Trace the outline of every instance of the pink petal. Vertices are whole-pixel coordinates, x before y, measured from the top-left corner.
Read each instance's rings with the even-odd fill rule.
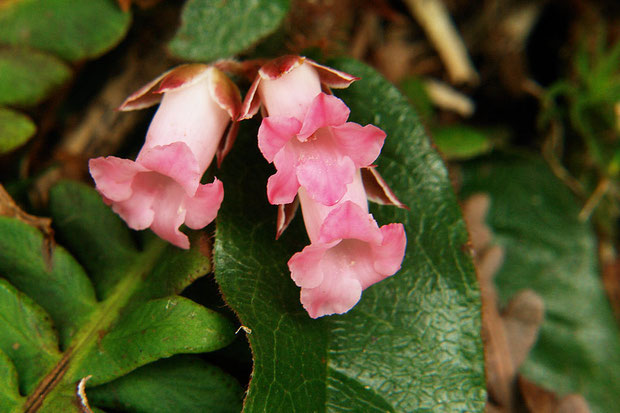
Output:
[[[304,141],[322,127],[340,125],[346,122],[350,113],[349,109],[343,101],[336,97],[328,95],[324,93],[320,93],[313,100],[308,110],[305,115],[302,128],[298,134],[298,139]]]
[[[381,245],[372,247],[374,259],[374,267],[377,272],[388,276],[395,274],[401,267],[405,252],[407,242],[403,224],[392,223],[392,224],[385,225],[380,228],[383,238]]]
[[[310,289],[308,288],[302,288],[300,296],[300,300],[303,306],[312,319],[328,315],[345,313],[355,306],[361,297],[362,288],[359,282],[353,278],[343,277],[326,277],[325,281],[318,287]]]
[[[123,201],[129,198],[132,193],[132,183],[136,174],[147,169],[131,160],[123,159],[111,156],[105,158],[101,157],[89,160],[89,170],[96,184],[97,190],[106,198],[110,201],[115,202]]]
[[[296,134],[301,129],[301,124],[297,119],[290,117],[271,116],[263,119],[259,128],[258,135],[258,145],[261,152],[268,162],[273,162],[276,155]]]
[[[379,228],[376,222],[371,215],[364,211],[361,207],[350,201],[346,201],[330,212],[323,223],[320,232],[320,243],[329,243],[341,239],[354,239],[380,245],[383,237]]]
[[[304,187],[312,199],[325,205],[334,205],[344,196],[347,184],[353,181],[356,171],[355,166],[350,158],[346,157],[331,157],[319,155],[315,158],[304,160],[297,167],[297,179],[300,185]]]
[[[216,217],[224,196],[224,191],[222,182],[215,178],[212,184],[199,185],[196,194],[192,197],[186,196],[184,204],[186,209],[185,223],[189,228],[196,229],[201,229],[213,221]]]
[[[153,232],[163,239],[181,248],[185,249],[189,249],[189,240],[186,235],[180,232],[179,227],[184,223],[186,212],[182,205],[185,195],[183,190],[179,185],[171,184],[160,190],[157,197],[157,202],[153,203],[152,208],[154,211],[154,216],[153,221],[150,227]]]
[[[158,194],[158,188],[164,188],[171,180],[156,173],[145,172],[137,174],[132,184],[132,194],[128,199],[118,202],[114,202],[112,206],[113,210],[127,223],[129,227],[136,230],[140,230],[148,228],[152,224],[154,217],[154,212],[152,208],[154,201]]]
[[[311,245],[307,246],[300,252],[294,254],[288,262],[288,266],[291,273],[291,277],[297,286],[305,288],[313,288],[317,287],[323,282],[324,276],[321,266],[321,261],[327,249],[329,248],[329,244]]]
[[[185,191],[187,195],[193,196],[197,189],[202,173],[194,155],[188,146],[183,142],[177,142],[163,146],[157,146],[141,151],[136,162],[148,169],[169,177],[178,183]]]
[[[386,136],[385,132],[378,128],[372,125],[367,125],[363,127],[355,123],[349,122],[331,128],[333,139],[342,149],[343,153],[350,157],[358,168],[367,166],[374,162],[379,155],[383,146]]]
[[[267,188],[268,201],[273,205],[288,204],[294,200],[299,188],[299,184],[295,172],[295,154],[292,149],[287,146],[276,155],[274,159],[274,163],[278,171],[268,179]]]

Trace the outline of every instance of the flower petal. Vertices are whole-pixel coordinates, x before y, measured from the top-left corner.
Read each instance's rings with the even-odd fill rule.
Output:
[[[374,261],[374,267],[377,272],[388,276],[395,274],[400,268],[403,260],[407,242],[403,224],[392,223],[392,224],[385,225],[380,228],[383,239],[381,245],[373,245],[372,250]],[[378,281],[367,280],[371,284]],[[363,282],[364,289],[367,283]]]
[[[377,159],[383,146],[386,136],[385,132],[373,125],[367,125],[363,127],[357,123],[348,122],[331,128],[333,139],[352,160],[358,168],[368,166]]]
[[[330,212],[323,223],[320,231],[320,235],[319,239],[321,243],[329,243],[341,239],[354,239],[371,243],[377,245],[381,244],[383,237],[379,228],[373,217],[356,204],[350,201],[346,201]]]
[[[170,184],[159,190],[156,203],[155,201],[152,206],[154,213],[153,221],[150,227],[153,232],[163,239],[181,248],[185,249],[189,249],[189,240],[186,235],[179,231],[179,227],[183,224],[186,215],[186,211],[182,204],[185,196],[183,189],[170,180]]]
[[[346,185],[353,181],[356,170],[354,163],[350,158],[337,156],[323,152],[309,159],[303,160],[297,167],[296,171],[299,184],[305,188],[312,199],[325,205],[334,205],[342,198],[346,191]]]
[[[318,287],[310,289],[308,288],[302,288],[300,296],[300,300],[303,306],[312,319],[328,315],[345,313],[355,306],[361,297],[362,288],[359,282],[355,279],[347,277],[326,277],[323,283]]]
[[[295,155],[292,149],[288,147],[284,147],[274,158],[274,163],[278,171],[268,179],[267,188],[268,201],[273,205],[287,204],[293,202],[299,188],[299,183],[295,171]]]
[[[303,120],[303,125],[298,134],[298,139],[304,141],[322,127],[340,125],[346,122],[350,113],[349,109],[343,101],[337,97],[328,95],[324,93],[319,93],[313,100]]]
[[[291,277],[297,286],[304,288],[313,288],[317,287],[323,282],[324,276],[321,266],[321,262],[325,253],[329,248],[329,244],[322,244],[314,245],[312,244],[305,247],[302,251],[295,254],[288,260],[288,266],[291,273]]]
[[[299,131],[301,127],[301,122],[294,118],[290,117],[272,116],[263,119],[258,131],[258,145],[261,152],[268,162],[273,162],[276,155]]]
[[[136,162],[150,170],[169,177],[178,183],[185,191],[188,196],[192,196],[196,193],[202,173],[194,154],[184,142],[177,142],[167,145],[147,148],[140,152]]]
[[[186,209],[185,223],[188,227],[194,229],[201,229],[213,221],[216,217],[224,196],[224,191],[222,182],[215,178],[212,184],[199,185],[196,194],[192,197],[186,196],[184,204]]]
[[[113,202],[118,202],[126,200],[132,195],[132,183],[136,174],[147,170],[145,167],[130,160],[110,156],[105,158],[101,157],[89,160],[89,170],[96,184],[96,188],[104,197]]]

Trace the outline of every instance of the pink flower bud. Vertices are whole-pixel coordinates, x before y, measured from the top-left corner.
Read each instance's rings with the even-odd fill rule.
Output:
[[[306,227],[311,244],[292,257],[288,263],[292,278],[301,289],[301,303],[312,318],[349,311],[359,300],[364,289],[396,273],[400,268],[404,255],[406,244],[406,239],[403,224],[391,224],[380,227],[368,212],[366,196],[359,171],[355,175],[353,182],[348,185],[346,193],[338,204],[333,206],[326,206],[311,199],[303,188],[298,192]]]
[[[148,129],[146,140],[135,161],[109,156],[89,160],[89,168],[98,190],[107,204],[126,221],[131,228],[139,230],[149,228],[162,238],[181,248],[189,249],[189,239],[178,230],[182,223],[193,229],[199,229],[209,224],[216,216],[223,198],[223,184],[216,178],[211,184],[201,184],[200,179],[218,152],[223,157],[222,140],[230,122],[238,116],[240,105],[239,93],[235,85],[215,68],[198,64],[180,66],[161,76],[128,98],[120,110],[131,110],[154,105],[163,93],[161,103]]]

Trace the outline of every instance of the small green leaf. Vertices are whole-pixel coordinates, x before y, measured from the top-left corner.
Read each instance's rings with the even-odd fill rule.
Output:
[[[27,395],[32,390],[32,386],[56,363],[60,360],[61,354],[58,348],[58,338],[49,317],[46,312],[26,296],[18,291],[5,280],[0,278],[0,318],[4,321],[5,328],[0,331],[0,350],[11,358],[18,369],[22,392]]]
[[[87,389],[87,395],[92,405],[118,410],[156,413],[185,412],[240,413],[243,390],[236,380],[219,369],[194,356],[174,356],[142,367],[126,376],[104,385]]]
[[[61,349],[65,347],[84,321],[94,309],[96,302],[93,288],[83,269],[65,249],[58,245],[54,247],[48,262],[46,258],[46,246],[39,231],[26,224],[11,218],[0,217],[0,273],[16,287],[33,299],[53,317],[60,334]]]
[[[462,160],[472,158],[488,152],[492,149],[492,143],[485,133],[477,129],[464,125],[453,125],[449,126],[437,127],[432,129],[433,140],[439,150],[447,159],[454,160]]]
[[[0,107],[0,155],[12,151],[25,143],[36,133],[36,126],[29,117],[18,112],[5,108]]]
[[[55,89],[68,80],[71,75],[71,70],[61,61],[55,57],[45,53],[24,49],[0,48],[0,104],[26,106],[34,105],[42,101]]]
[[[188,0],[183,10],[181,27],[169,45],[171,52],[178,57],[185,59],[207,61],[233,56],[242,52],[261,39],[277,29],[288,11],[290,4],[290,0]]]
[[[403,96],[375,71],[359,62],[344,60],[338,68],[363,78],[348,89],[337,92],[351,108],[353,120],[363,124],[374,123],[389,134],[382,154],[376,162],[381,173],[402,201],[410,207],[410,211],[389,207],[373,207],[373,214],[379,223],[404,222],[409,242],[403,268],[392,277],[365,290],[359,303],[345,315],[311,319],[299,304],[299,290],[292,281],[286,264],[289,258],[308,243],[300,215],[279,240],[275,240],[276,208],[267,206],[266,189],[267,177],[272,171],[256,148],[256,130],[243,123],[237,144],[217,175],[228,184],[226,197],[218,215],[216,241],[214,252],[216,278],[228,304],[236,311],[243,325],[253,330],[248,336],[254,357],[254,369],[244,408],[245,412],[292,411],[299,405],[307,411],[339,410],[345,404],[355,411],[456,411],[483,412],[485,399],[482,344],[480,337],[480,302],[473,265],[462,247],[467,241],[467,233],[443,163],[431,146],[417,117]]]
[[[18,386],[18,377],[13,363],[0,349],[0,405],[9,412],[18,406],[23,403],[23,397],[20,396]]]
[[[115,0],[91,0],[85,1],[63,0],[16,0],[0,5],[0,43],[31,47],[53,53],[67,60],[73,61],[95,57],[103,53],[118,43],[124,36],[128,29],[131,18],[130,14],[122,12]]]
[[[505,260],[495,279],[503,303],[520,290],[527,288],[534,290],[544,299],[545,316],[538,340],[522,370],[526,377],[561,394],[579,393],[585,396],[593,412],[613,412],[620,404],[620,347],[619,332],[609,304],[602,289],[597,261],[597,242],[589,223],[580,221],[578,217],[580,208],[570,190],[559,181],[541,160],[505,156],[490,160],[467,163],[464,172],[463,198],[477,192],[490,193],[491,205],[487,220],[494,233],[494,241],[505,248]]]
[[[176,296],[149,301],[125,314],[113,328],[101,338],[98,344],[84,357],[85,361],[81,367],[74,375],[75,380],[93,373],[93,377],[89,382],[90,386],[110,381],[150,362],[179,353],[194,353],[214,351],[223,347],[230,343],[234,337],[232,324],[223,316],[183,297]]]

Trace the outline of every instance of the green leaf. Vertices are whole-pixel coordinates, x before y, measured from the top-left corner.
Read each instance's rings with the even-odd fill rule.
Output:
[[[52,91],[68,80],[71,75],[71,70],[62,61],[51,55],[45,53],[24,49],[0,48],[0,104],[25,106],[37,104],[47,97]]]
[[[243,390],[236,380],[219,369],[194,356],[176,356],[141,367],[128,375],[104,385],[88,389],[87,395],[91,403],[100,407],[128,411],[156,413],[185,412],[240,413]]]
[[[236,311],[242,323],[253,331],[248,336],[254,356],[254,370],[243,411],[293,411],[297,405],[309,411],[348,411],[353,406],[360,411],[483,411],[485,398],[482,345],[480,337],[480,301],[472,262],[462,247],[467,241],[467,233],[444,166],[439,156],[433,151],[416,115],[399,92],[377,73],[359,62],[344,60],[338,67],[364,79],[338,94],[351,106],[353,119],[361,123],[373,123],[385,129],[388,135],[383,153],[377,161],[381,173],[410,211],[387,207],[375,207],[372,212],[380,224],[404,222],[409,241],[402,270],[389,279],[367,289],[356,307],[345,315],[311,320],[299,304],[299,290],[292,281],[286,263],[290,257],[308,243],[300,216],[279,240],[275,242],[276,208],[267,206],[265,185],[271,170],[256,148],[256,130],[243,125],[237,145],[217,175],[227,183],[227,194],[218,216],[214,255],[217,280],[228,304]]]
[[[10,411],[23,403],[23,397],[20,396],[18,386],[18,379],[16,371],[12,361],[0,350],[0,406]]]
[[[492,143],[485,133],[477,129],[464,125],[452,125],[433,128],[432,132],[433,140],[439,150],[447,159],[454,160],[462,160],[472,158],[489,152],[492,148]]]
[[[0,5],[0,43],[31,47],[55,54],[64,59],[73,61],[96,57],[113,47],[123,38],[129,27],[131,17],[129,13],[122,12],[115,0],[91,0],[85,1],[63,0],[13,0]]]
[[[232,56],[240,53],[277,29],[288,11],[290,4],[290,0],[188,0],[183,10],[181,27],[169,45],[171,52],[178,57],[185,59],[208,61]]]
[[[183,297],[176,296],[147,302],[125,314],[114,327],[85,357],[85,361],[80,370],[74,374],[76,379],[86,376],[92,371],[97,371],[97,375],[92,378],[88,385],[95,385],[110,381],[154,360],[180,353],[196,353],[217,350],[229,344],[231,339],[232,324],[219,314]]]
[[[94,311],[96,303],[93,287],[83,269],[67,251],[60,246],[55,246],[48,259],[46,251],[47,247],[39,231],[15,219],[0,216],[0,272],[8,281],[35,301],[49,313],[59,331],[61,348],[65,349],[86,318]]]
[[[12,151],[25,143],[36,133],[36,126],[29,117],[18,112],[6,108],[0,107],[0,155]]]
[[[209,269],[209,258],[201,253],[197,242],[193,250],[182,251],[154,237],[147,241],[143,250],[138,251],[131,241],[127,232],[93,189],[82,184],[63,182],[51,191],[51,204],[58,237],[74,247],[85,267],[98,275],[90,280],[82,267],[65,249],[57,244],[50,253],[41,234],[35,229],[15,219],[0,217],[0,274],[7,279],[0,279],[0,313],[5,321],[0,326],[0,350],[8,357],[18,373],[20,389],[25,396],[13,411],[66,412],[81,412],[75,386],[83,377],[92,376],[89,386],[116,379],[147,363],[179,353],[194,353],[216,350],[228,344],[234,337],[232,325],[226,318],[187,299],[174,295],[179,289],[201,275],[197,271]],[[106,291],[105,298],[97,300],[93,283],[98,285],[97,291]],[[168,260],[181,265],[164,265],[163,260]],[[60,340],[56,339],[53,327],[58,329]],[[165,270],[170,280],[164,277],[159,266]]]
[[[23,394],[29,393],[39,377],[43,376],[50,368],[60,360],[61,354],[58,348],[58,338],[47,313],[26,296],[18,291],[5,280],[0,278],[0,316],[5,327],[0,336],[0,349],[13,360],[18,369]]]
[[[494,242],[505,247],[505,261],[495,278],[503,303],[520,290],[526,288],[533,289],[544,299],[545,316],[538,340],[522,370],[526,377],[562,394],[573,392],[584,394],[594,413],[616,411],[620,401],[620,344],[617,325],[602,288],[597,263],[597,242],[589,223],[579,221],[578,216],[580,208],[569,189],[558,180],[541,160],[504,156],[493,161],[487,160],[467,164],[464,170],[463,198],[480,191],[491,195],[491,206],[487,219],[495,235]]]

